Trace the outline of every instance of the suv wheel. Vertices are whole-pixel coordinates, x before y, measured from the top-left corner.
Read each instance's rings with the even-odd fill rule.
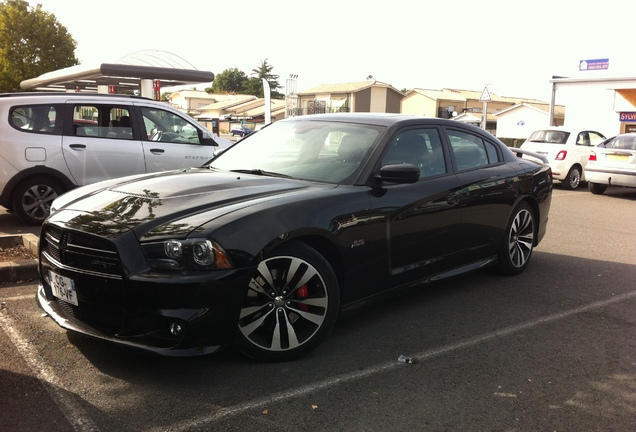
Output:
[[[48,177],[32,177],[23,181],[16,187],[12,203],[13,209],[18,216],[30,225],[40,225],[48,217],[53,200],[63,193],[63,189],[58,182]]]

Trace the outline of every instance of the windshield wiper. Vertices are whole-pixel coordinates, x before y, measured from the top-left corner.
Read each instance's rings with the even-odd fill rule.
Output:
[[[292,178],[291,176],[279,173],[267,171],[260,169],[238,169],[236,170],[229,170],[232,172],[242,173],[249,174],[264,176],[276,177],[285,178]]]

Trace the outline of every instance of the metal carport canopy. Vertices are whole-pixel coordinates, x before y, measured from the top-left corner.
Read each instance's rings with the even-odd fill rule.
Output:
[[[166,87],[210,82],[214,80],[214,74],[210,71],[201,71],[193,69],[170,68],[111,63],[103,63],[97,67],[91,67],[79,65],[46,73],[35,78],[25,80],[20,83],[21,88],[25,90],[87,90],[98,91],[98,86],[115,86],[117,90],[142,90],[142,80],[161,80],[161,87]]]

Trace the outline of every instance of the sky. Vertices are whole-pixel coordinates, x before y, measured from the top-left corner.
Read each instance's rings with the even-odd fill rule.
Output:
[[[479,91],[487,87],[490,93],[502,96],[537,99],[550,102],[552,76],[583,77],[636,77],[636,57],[632,46],[636,4],[634,0],[605,0],[597,2],[577,2],[570,0],[497,1],[457,0],[453,1],[395,0],[388,2],[349,0],[311,2],[282,0],[242,0],[238,1],[194,0],[165,1],[151,0],[111,0],[95,3],[84,0],[30,0],[31,6],[41,5],[42,9],[53,14],[77,42],[76,56],[82,64],[91,65],[113,62],[140,50],[161,50],[177,55],[198,69],[219,73],[230,68],[238,68],[249,76],[265,59],[279,79],[282,94],[290,75],[297,75],[296,90],[300,92],[319,85],[363,81],[371,76],[398,89],[435,89],[450,88]],[[579,71],[580,60],[609,59],[609,69],[602,71]]]

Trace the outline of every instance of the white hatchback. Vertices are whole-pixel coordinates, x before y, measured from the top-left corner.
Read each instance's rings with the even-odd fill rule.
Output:
[[[585,174],[588,181],[588,186],[590,191],[595,194],[602,194],[610,185],[636,188],[636,133],[625,133],[617,136],[595,148],[585,169]]]
[[[572,190],[577,188],[582,180],[586,182],[584,170],[594,147],[606,140],[606,136],[597,131],[585,129],[569,129],[562,127],[550,127],[533,132],[527,140],[521,145],[522,149],[533,151],[546,157],[552,170],[553,179],[560,181],[564,189]]]

